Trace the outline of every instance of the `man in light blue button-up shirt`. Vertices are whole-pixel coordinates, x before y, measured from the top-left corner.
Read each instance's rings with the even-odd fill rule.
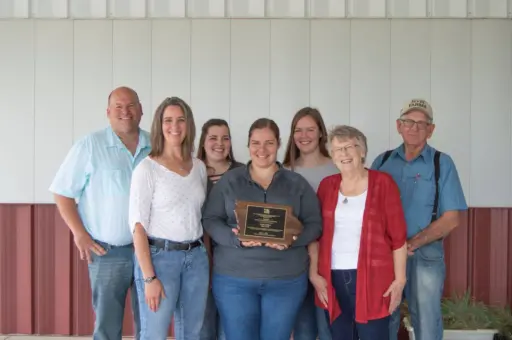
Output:
[[[81,259],[88,261],[89,274],[92,291],[92,302],[96,317],[93,338],[97,340],[120,340],[121,336],[126,296],[133,283],[133,241],[128,224],[128,205],[132,171],[150,152],[150,138],[148,133],[139,128],[142,110],[137,93],[129,88],[121,87],[114,90],[109,96],[107,112],[110,126],[86,136],[75,143],[61,165],[50,187],[61,215],[73,234]],[[140,333],[137,295],[134,289],[131,294],[136,330],[136,340]]]
[[[409,255],[407,266],[407,282],[404,292],[408,305],[416,340],[443,340],[443,324],[441,310],[441,305],[445,276],[445,269],[443,240],[460,222],[460,211],[468,209],[456,167],[451,157],[444,153],[439,153],[439,172],[437,209],[435,209],[436,188],[435,155],[437,150],[427,144],[427,140],[431,137],[434,130],[432,107],[423,99],[413,99],[404,106],[397,121],[397,129],[403,140],[403,144],[389,153],[380,154],[372,164],[372,168],[387,172],[393,177],[399,187],[407,225]],[[400,322],[400,312],[398,308],[393,315],[390,324],[390,340],[396,340]]]

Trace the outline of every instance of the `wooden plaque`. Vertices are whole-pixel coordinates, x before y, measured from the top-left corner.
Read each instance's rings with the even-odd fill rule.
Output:
[[[246,201],[236,201],[235,210],[238,220],[240,230],[238,236],[241,241],[252,241],[264,243],[273,243],[289,246],[294,242],[294,237],[299,235],[302,231],[303,227],[299,220],[293,215],[291,206],[258,202]]]

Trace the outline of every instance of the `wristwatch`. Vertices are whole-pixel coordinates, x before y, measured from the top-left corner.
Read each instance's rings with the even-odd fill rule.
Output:
[[[146,283],[150,283],[157,278],[155,277],[157,276],[153,276],[151,277],[150,277],[143,279],[143,282]]]

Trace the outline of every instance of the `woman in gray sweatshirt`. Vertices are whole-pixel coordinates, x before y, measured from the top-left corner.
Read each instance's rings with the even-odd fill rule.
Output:
[[[322,234],[322,221],[319,202],[315,192],[306,180],[300,175],[284,168],[277,160],[277,152],[280,145],[279,127],[271,119],[262,118],[255,121],[250,128],[248,145],[251,159],[246,166],[236,168],[225,174],[212,189],[206,201],[203,216],[203,227],[215,242],[212,288],[227,340],[289,340],[297,314],[305,296],[308,285],[308,269],[309,261],[307,246]],[[301,223],[304,229],[294,242],[288,247],[270,243],[241,242],[238,237],[237,219],[234,212],[236,200],[288,205],[292,207],[293,214]]]

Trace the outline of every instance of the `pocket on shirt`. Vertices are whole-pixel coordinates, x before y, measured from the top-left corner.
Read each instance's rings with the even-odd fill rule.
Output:
[[[415,201],[419,202],[423,206],[432,208],[434,204],[435,194],[435,180],[433,172],[425,172],[423,173],[418,173],[415,177],[410,180],[414,180],[414,193],[413,197]]]

